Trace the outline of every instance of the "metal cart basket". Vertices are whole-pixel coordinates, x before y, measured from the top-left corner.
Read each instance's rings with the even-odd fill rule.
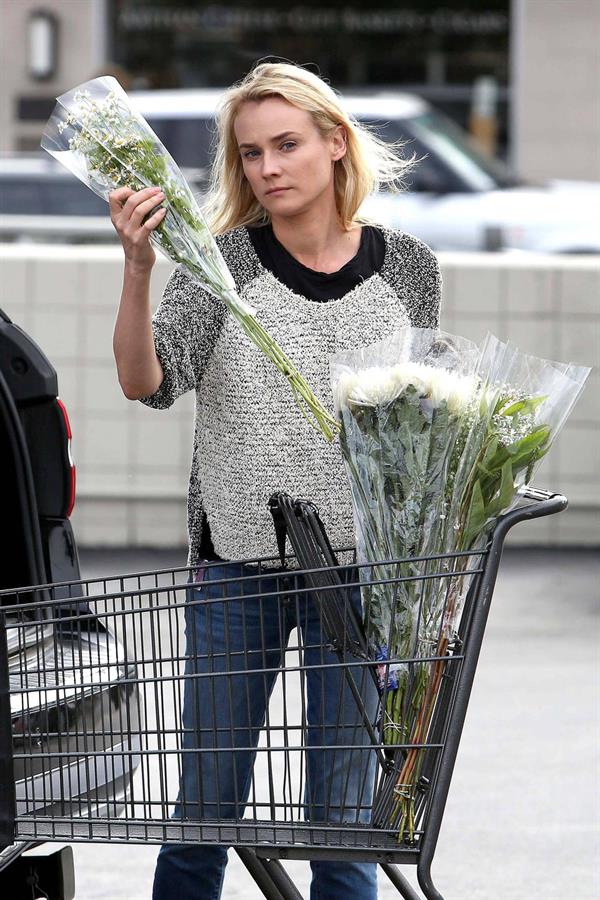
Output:
[[[505,537],[515,523],[564,510],[564,496],[529,489],[521,505],[500,519],[485,549],[468,556],[455,554],[411,560],[411,575],[395,560],[361,574],[351,550],[333,553],[313,507],[278,494],[271,503],[283,558],[245,560],[224,570],[217,564],[0,592],[0,848],[21,840],[233,845],[269,900],[296,900],[301,896],[279,861],[283,859],[342,859],[379,863],[404,899],[420,899],[395,864],[416,864],[419,883],[427,900],[441,899],[430,872]],[[360,584],[410,580],[424,603],[430,590],[450,583],[459,566],[470,580],[459,628],[443,653],[417,660],[439,673],[439,689],[430,725],[419,745],[383,741],[383,701],[376,687],[375,662],[368,655],[360,613]],[[409,753],[420,753],[418,786],[410,832],[400,830],[396,812],[399,773]],[[295,553],[283,555],[286,534]]]

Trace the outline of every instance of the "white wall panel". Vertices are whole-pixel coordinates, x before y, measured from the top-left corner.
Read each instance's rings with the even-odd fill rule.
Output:
[[[185,498],[192,447],[194,397],[189,393],[166,411],[156,411],[127,400],[119,389],[112,351],[112,331],[121,289],[123,255],[119,247],[60,247],[1,245],[2,307],[38,341],[58,370],[60,392],[68,407],[74,432],[73,449],[78,470],[78,497],[74,522],[81,544],[177,544],[185,541],[186,523]],[[600,363],[600,258],[531,255],[439,253],[444,289],[441,324],[444,329],[480,341],[489,329],[503,340],[509,337],[527,353],[593,366]],[[592,529],[600,511],[600,371],[596,370],[555,447],[541,466],[536,484],[570,494],[570,509],[550,522],[517,529],[512,540],[523,543],[600,543],[600,528]],[[161,257],[154,271],[151,289],[152,304],[157,306],[172,266]]]

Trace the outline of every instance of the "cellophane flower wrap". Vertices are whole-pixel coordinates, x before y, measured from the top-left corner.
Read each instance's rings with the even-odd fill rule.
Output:
[[[379,343],[335,356],[330,363],[334,403],[341,427],[340,443],[352,494],[358,564],[361,572],[364,624],[371,658],[375,660],[381,699],[380,735],[395,765],[380,784],[374,806],[374,824],[398,829],[399,838],[413,840],[424,750],[410,747],[426,743],[444,671],[457,643],[457,630],[471,578],[470,558],[485,545],[498,517],[513,507],[558,433],[583,386],[589,370],[530,357],[489,334],[481,348],[463,338],[430,329],[405,328]]]
[[[102,76],[87,82],[60,96],[44,131],[41,146],[99,196],[108,201],[110,192],[123,185],[136,191],[148,187],[159,186],[166,197],[152,212],[164,205],[168,212],[150,235],[150,242],[168,258],[182,265],[200,285],[225,304],[247,335],[287,378],[295,400],[304,416],[331,441],[337,432],[337,424],[313,393],[293,363],[255,317],[255,310],[238,295],[233,278],[217,246],[190,188],[175,162],[145,120],[137,111],[116,79],[110,76]]]

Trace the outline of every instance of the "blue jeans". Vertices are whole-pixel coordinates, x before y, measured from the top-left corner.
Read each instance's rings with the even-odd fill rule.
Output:
[[[306,714],[303,742],[306,767],[302,814],[312,822],[370,822],[376,760],[373,750],[349,748],[370,743],[341,667],[323,668],[340,660],[327,646],[318,609],[309,592],[281,596],[280,591],[306,587],[300,578],[271,573],[257,577],[258,569],[233,562],[200,568],[198,582],[189,588],[186,609],[186,675],[184,687],[182,777],[173,819],[241,819],[248,802],[254,819],[273,820],[269,800],[282,803],[282,786],[273,784],[267,796],[258,792],[253,782],[253,765],[272,690],[291,631],[297,626],[302,653]],[[221,895],[228,850],[225,846],[163,844],[158,855],[152,900],[218,900]],[[312,861],[311,900],[377,900],[377,864],[342,861]],[[365,666],[351,668],[373,722],[377,708],[377,692]],[[273,730],[269,739],[275,748],[285,743],[280,730]],[[351,601],[360,610],[360,590],[354,587]],[[300,720],[289,721],[297,736]],[[235,579],[226,585],[214,583],[225,578]],[[273,758],[285,751],[272,750]]]

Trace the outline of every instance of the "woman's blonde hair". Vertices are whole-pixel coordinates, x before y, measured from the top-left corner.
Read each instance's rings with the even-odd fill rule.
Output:
[[[328,137],[338,125],[344,126],[346,134],[346,154],[335,162],[334,177],[335,200],[342,227],[348,231],[355,223],[369,221],[358,212],[366,197],[383,185],[398,189],[402,178],[414,164],[416,158],[402,159],[398,154],[403,142],[387,143],[359,123],[344,110],[336,93],[323,79],[302,67],[289,63],[261,63],[251,70],[242,81],[228,89],[220,103],[217,115],[217,144],[204,211],[214,234],[221,234],[235,227],[267,223],[271,217],[255,197],[245,176],[234,130],[234,122],[242,104],[249,101],[258,101],[270,97],[279,97],[296,107],[310,113],[315,124],[323,137]]]

